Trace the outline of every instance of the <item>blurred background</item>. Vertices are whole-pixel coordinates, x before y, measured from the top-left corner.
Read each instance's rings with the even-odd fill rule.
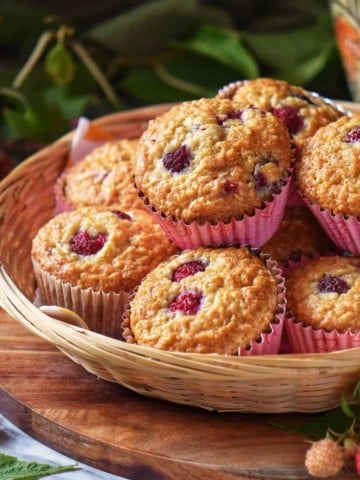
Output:
[[[0,178],[30,154],[73,128],[81,114],[91,118],[108,113],[155,103],[172,102],[215,95],[219,88],[232,81],[267,76],[286,80],[331,98],[349,100],[350,96],[334,32],[334,24],[328,0],[274,1],[256,0],[160,0],[147,1],[131,0],[30,0],[26,1],[0,0]]]

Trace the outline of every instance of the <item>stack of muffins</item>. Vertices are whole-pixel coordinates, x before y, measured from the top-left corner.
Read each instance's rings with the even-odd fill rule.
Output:
[[[357,297],[360,286],[360,260],[352,256],[343,256],[343,250],[358,255],[357,186],[357,165],[360,161],[360,116],[351,116],[320,96],[280,80],[258,79],[233,83],[221,89],[217,97],[180,103],[152,121],[136,144],[125,140],[105,145],[62,174],[56,186],[57,212],[63,211],[40,230],[33,242],[32,258],[43,302],[67,306],[83,316],[94,330],[145,346],[173,351],[235,355],[276,354],[280,351],[284,324],[293,352],[313,352],[349,348],[360,344]]]

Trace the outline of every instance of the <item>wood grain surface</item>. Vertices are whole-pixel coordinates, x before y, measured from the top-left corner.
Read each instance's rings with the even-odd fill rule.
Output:
[[[135,480],[255,480],[304,480],[309,479],[304,467],[304,455],[308,447],[307,438],[276,429],[269,422],[302,421],[310,417],[303,415],[255,415],[216,413],[177,405],[141,396],[118,385],[99,380],[74,363],[49,344],[31,334],[16,321],[0,310],[0,411],[11,421],[28,434],[60,452],[97,468]],[[354,480],[358,478],[354,472],[346,471],[333,480]]]

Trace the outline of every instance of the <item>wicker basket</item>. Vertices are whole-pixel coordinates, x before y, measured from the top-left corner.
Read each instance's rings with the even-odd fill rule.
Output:
[[[54,204],[52,189],[54,182],[66,162],[72,136],[72,132],[34,155],[11,172],[0,184],[0,305],[13,317],[35,334],[49,341],[75,362],[102,379],[120,384],[141,394],[183,404],[221,411],[265,413],[296,412],[320,412],[337,406],[342,392],[349,394],[360,377],[360,348],[332,353],[309,355],[285,355],[232,357],[215,355],[166,352],[119,341],[52,318],[33,305],[35,282],[30,257],[31,240],[37,231],[52,215]],[[148,120],[168,109],[170,105],[160,105],[107,116],[95,122],[122,138],[136,138],[146,127]],[[358,105],[346,103],[346,107],[357,111]]]

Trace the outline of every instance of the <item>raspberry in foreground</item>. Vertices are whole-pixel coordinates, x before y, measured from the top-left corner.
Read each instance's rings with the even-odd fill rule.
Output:
[[[203,262],[195,260],[187,262],[179,266],[173,271],[171,280],[175,282],[177,282],[187,277],[195,274],[198,272],[203,272],[206,268]]]
[[[314,442],[308,451],[306,452],[305,465],[309,474],[315,477],[322,478],[327,478],[338,474],[344,466],[344,452],[342,447],[336,442],[330,438],[326,438],[321,440]]]
[[[192,315],[196,314],[199,310],[201,302],[202,296],[201,292],[191,291],[182,291],[179,295],[175,297],[169,305],[169,311],[174,312],[178,311],[188,315]]]
[[[103,233],[98,233],[98,235],[93,237],[90,236],[89,232],[85,230],[81,230],[72,238],[71,243],[72,251],[77,254],[86,256],[95,254],[103,247],[107,239],[107,235]]]

